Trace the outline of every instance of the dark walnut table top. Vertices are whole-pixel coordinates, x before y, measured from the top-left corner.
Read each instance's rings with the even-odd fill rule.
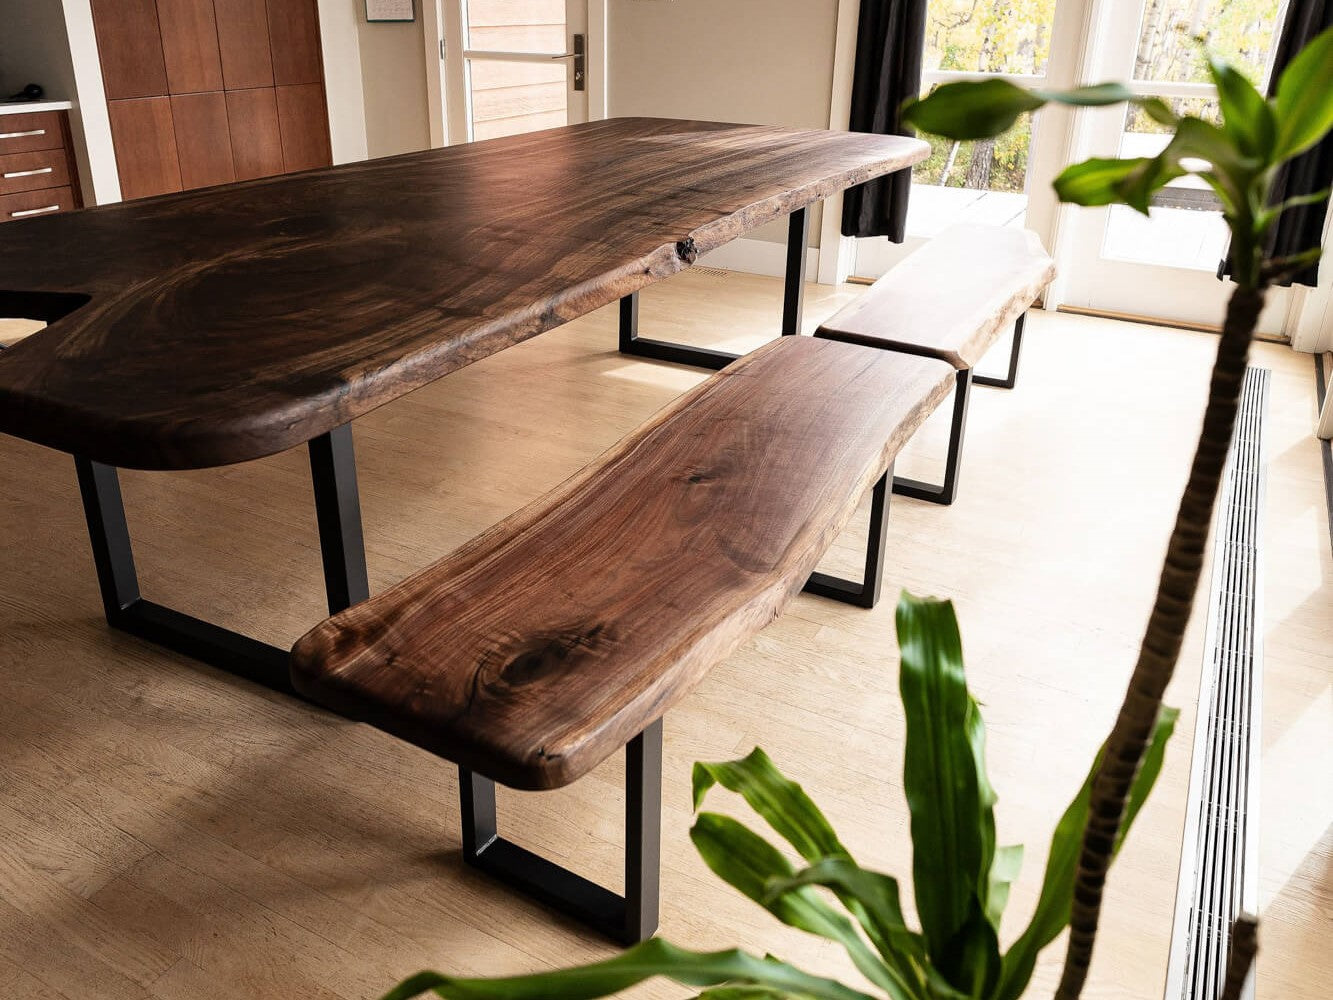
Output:
[[[62,317],[0,356],[0,431],[116,466],[157,469],[206,467],[250,460],[298,445],[452,371],[596,309],[691,264],[695,257],[772,220],[871,178],[911,165],[929,152],[924,142],[900,137],[651,119],[618,119],[44,217],[0,226],[0,316]]]

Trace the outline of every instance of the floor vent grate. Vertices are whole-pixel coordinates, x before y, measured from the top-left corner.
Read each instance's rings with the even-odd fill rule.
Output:
[[[1268,369],[1248,368],[1217,514],[1206,638],[1180,871],[1165,996],[1167,1000],[1217,1000],[1223,985],[1231,924],[1240,911],[1257,912],[1258,783],[1260,702],[1262,681],[1262,532],[1266,471],[1263,429],[1271,375]],[[1253,998],[1253,979],[1242,996]]]

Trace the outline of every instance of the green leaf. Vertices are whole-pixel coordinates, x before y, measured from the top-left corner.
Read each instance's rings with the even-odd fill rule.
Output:
[[[896,971],[889,968],[871,951],[850,920],[835,910],[811,888],[801,888],[775,895],[768,891],[769,883],[776,879],[789,879],[794,873],[792,866],[779,850],[743,824],[729,817],[705,812],[698,816],[690,836],[701,856],[715,874],[788,925],[842,944],[861,973],[897,1000],[911,1000],[912,994],[909,986]]]
[[[1026,930],[1004,955],[1000,981],[992,996],[993,1000],[1016,1000],[1024,991],[1031,977],[1038,954],[1068,925],[1079,856],[1088,815],[1093,779],[1099,769],[1102,755],[1098,753],[1083,785],[1061,818],[1053,835],[1038,904]],[[1114,846],[1116,855],[1161,771],[1166,747],[1179,713],[1175,708],[1162,707],[1141,767],[1132,784],[1127,802],[1126,814]]]
[[[1060,201],[1085,206],[1100,206],[1123,202],[1117,186],[1135,170],[1149,163],[1150,158],[1118,159],[1094,158],[1067,167],[1055,180],[1053,185]]]
[[[384,996],[383,1000],[408,1000],[431,991],[448,1000],[589,1000],[612,995],[650,978],[663,976],[688,987],[707,987],[728,984],[765,987],[777,994],[819,1000],[872,1000],[876,999],[830,979],[813,976],[772,957],[758,958],[735,949],[710,953],[686,951],[654,937],[609,960],[588,965],[531,975],[491,979],[470,979],[450,977],[436,972],[422,972],[408,979]]]
[[[1081,107],[1104,106],[1136,100],[1136,95],[1122,84],[1111,82],[1098,84],[1083,86],[1067,90],[1035,90],[1031,92],[1046,101]]]
[[[1301,50],[1286,67],[1279,80],[1276,92],[1277,142],[1272,162],[1281,162],[1313,146],[1333,127],[1333,27],[1324,31]]]
[[[922,131],[957,140],[985,139],[996,136],[1010,128],[1022,113],[1040,108],[1047,100],[1006,80],[993,78],[980,81],[962,81],[943,84],[923,99],[910,99],[904,103],[902,115],[904,123]]]
[[[930,964],[922,937],[907,927],[902,913],[898,882],[890,876],[862,868],[849,859],[830,857],[789,877],[770,880],[767,887],[769,898],[810,886],[819,886],[833,891],[858,920],[871,942],[886,962],[906,980],[919,988],[928,981],[933,997],[947,997],[956,993]]]
[[[826,857],[850,855],[823,814],[799,785],[783,776],[762,749],[756,747],[746,758],[729,762],[713,763],[697,762],[693,770],[693,800],[696,811],[714,783],[742,796],[753,809],[809,863]]]
[[[1141,107],[1150,118],[1159,123],[1174,128],[1180,118],[1171,107],[1162,98],[1152,97],[1136,97],[1133,102]]]
[[[1250,80],[1232,66],[1218,59],[1209,58],[1209,71],[1217,88],[1223,119],[1223,129],[1241,152],[1249,156],[1265,160],[1272,155],[1276,131],[1276,117],[1272,108]]]
[[[998,951],[983,956],[969,930],[984,924],[995,845],[993,806],[996,797],[984,770],[984,729],[979,710],[967,689],[957,622],[950,602],[916,598],[904,593],[897,608],[897,628],[901,655],[900,688],[907,728],[903,786],[911,815],[911,832],[914,850],[913,881],[917,909],[930,954],[948,981],[963,990],[978,980],[976,962],[998,966]]]
[[[708,989],[697,995],[693,1000],[808,1000],[808,995],[788,992],[764,986],[732,986],[728,985]]]
[[[1147,160],[1129,173],[1116,184],[1115,188],[1120,200],[1142,214],[1148,215],[1154,194],[1176,178],[1188,172],[1181,166],[1177,157],[1173,156],[1168,147],[1167,151]]]
[[[996,932],[1000,930],[1001,919],[1008,900],[1012,883],[1017,877],[1021,869],[1024,849],[1021,844],[997,848],[989,877],[989,891],[986,909],[986,914]]]
[[[799,785],[782,775],[762,749],[757,748],[744,759],[723,763],[695,763],[693,775],[694,802],[696,810],[715,783],[741,795],[752,808],[809,863],[816,864],[834,859],[852,859],[823,814]],[[840,901],[864,927],[870,920],[863,901],[851,894],[839,894]],[[893,962],[893,955],[880,950],[886,961]]]

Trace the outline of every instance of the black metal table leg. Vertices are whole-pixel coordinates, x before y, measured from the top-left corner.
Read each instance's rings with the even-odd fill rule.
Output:
[[[807,267],[810,215],[808,209],[800,209],[789,216],[787,251],[785,274],[783,319],[781,332],[783,336],[800,335],[804,309],[804,299]]]
[[[657,929],[659,917],[662,722],[658,720],[626,746],[625,881],[624,897],[501,837],[498,831],[495,782],[462,767],[459,772],[464,861],[537,901],[584,924],[618,943],[631,944],[648,939]]]
[[[938,485],[901,477],[892,478],[892,489],[895,494],[944,505],[952,504],[956,498],[972,376],[970,368],[956,372],[956,388],[953,414],[943,483]]]
[[[885,541],[887,536],[889,493],[888,483],[894,477],[892,464],[884,475],[877,481],[872,490],[869,527],[863,576],[861,581],[853,581],[820,572],[813,573],[803,588],[804,592],[865,608],[874,608],[879,601],[883,574]]]
[[[1026,312],[1019,317],[1014,326],[1008,371],[1006,377],[987,376],[974,373],[972,380],[974,384],[990,387],[1013,389],[1015,385],[1018,371],[1022,339],[1026,317]]]
[[[369,598],[368,576],[364,546],[353,440],[350,425],[344,425],[309,442],[308,447],[329,613],[334,614]]]
[[[738,354],[685,344],[639,337],[639,298],[636,292],[620,300],[619,327],[619,351],[624,354],[719,371],[738,358]],[[809,210],[802,208],[792,213],[789,219],[787,257],[781,334],[786,335],[799,335],[803,314],[809,223]]]
[[[145,599],[141,595],[117,469],[76,456],[75,462],[106,619],[110,626],[287,694],[296,694],[289,681],[289,650],[270,645]],[[309,443],[327,595],[331,613],[369,596],[350,426],[343,426]]]

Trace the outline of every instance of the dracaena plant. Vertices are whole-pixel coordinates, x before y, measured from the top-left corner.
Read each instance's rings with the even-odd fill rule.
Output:
[[[911,927],[903,916],[898,880],[858,864],[821,811],[799,785],[785,777],[760,748],[738,761],[695,764],[693,778],[696,811],[716,784],[741,796],[786,846],[785,850],[739,820],[700,810],[689,836],[713,872],[785,924],[839,942],[872,989],[892,1000],[1017,1000],[1029,981],[1039,952],[1067,926],[1079,847],[1092,789],[1092,772],[1067,808],[1053,836],[1039,901],[1023,934],[1004,952],[998,945],[999,924],[1023,853],[1019,846],[997,846],[993,809],[996,799],[983,762],[985,733],[980,711],[966,684],[959,631],[951,603],[903,595],[897,610],[901,697],[906,723],[904,790],[911,816],[914,894],[920,927]],[[470,980],[423,972],[399,985],[385,1000],[403,1000],[430,991],[452,1000],[585,1000],[614,993],[659,974],[698,989],[701,1000],[875,1000],[875,994],[797,969],[786,962],[736,951],[696,953],[654,938],[602,963],[508,979]],[[1177,712],[1163,708],[1157,714],[1147,759],[1131,784],[1127,829],[1158,775]],[[1123,831],[1110,849],[1118,852]]]
[[[1170,539],[1156,598],[1125,699],[1107,741],[1053,833],[1039,900],[1024,930],[1006,950],[998,944],[1000,922],[1022,850],[996,844],[993,791],[984,765],[984,729],[978,706],[966,687],[959,632],[950,603],[903,596],[897,610],[901,694],[907,730],[903,784],[911,817],[914,897],[920,926],[905,922],[897,879],[858,865],[814,802],[758,749],[742,760],[694,766],[696,810],[716,784],[741,796],[788,850],[733,818],[699,811],[690,836],[710,869],[783,922],[844,946],[866,983],[854,986],[739,950],[697,953],[654,938],[604,962],[535,975],[494,979],[461,979],[427,971],[402,982],[384,1000],[404,1000],[430,992],[452,1000],[593,1000],[661,975],[695,989],[700,1000],[963,1000],[1016,1000],[1026,989],[1040,951],[1067,927],[1071,929],[1058,1000],[1077,998],[1087,976],[1106,874],[1161,768],[1176,713],[1163,705],[1199,582],[1204,549],[1232,430],[1248,350],[1268,284],[1317,260],[1318,250],[1276,261],[1266,253],[1270,233],[1281,212],[1324,195],[1273,203],[1274,176],[1282,164],[1314,145],[1333,127],[1333,37],[1333,30],[1318,36],[1285,70],[1271,101],[1234,68],[1210,59],[1222,123],[1176,114],[1165,104],[1109,83],[1062,92],[1026,90],[1001,80],[948,84],[905,108],[906,120],[921,130],[958,140],[990,138],[1010,128],[1020,115],[1052,102],[1083,106],[1132,102],[1175,132],[1162,154],[1151,158],[1090,160],[1067,168],[1054,183],[1061,200],[1080,205],[1127,204],[1146,214],[1154,192],[1185,173],[1201,177],[1218,195],[1231,232],[1232,292],[1218,348],[1200,439]],[[1253,924],[1238,922],[1223,997],[1237,997],[1255,949]]]

